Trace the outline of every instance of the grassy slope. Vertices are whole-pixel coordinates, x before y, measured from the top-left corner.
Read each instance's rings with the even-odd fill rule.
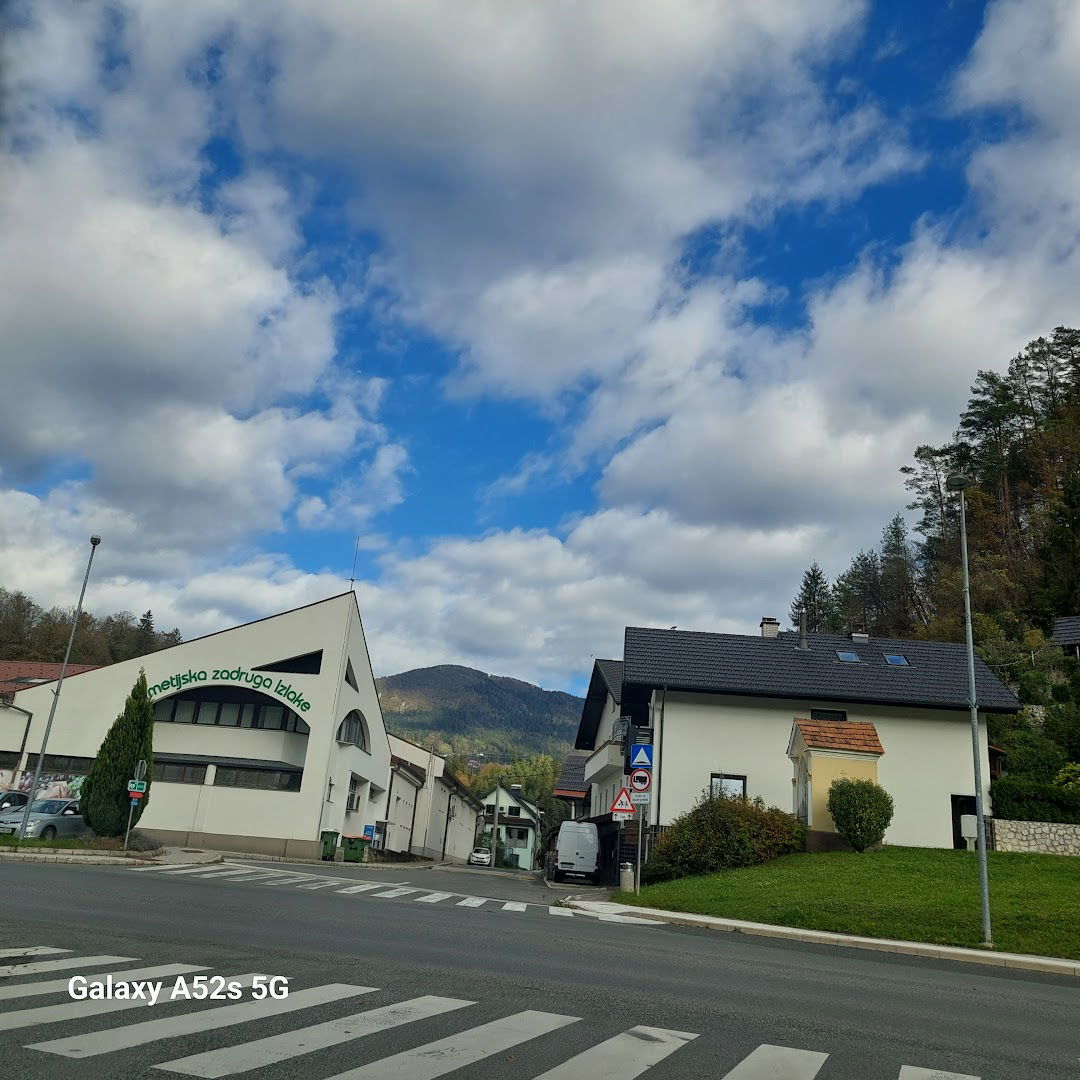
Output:
[[[962,851],[888,847],[873,853],[798,854],[782,857],[764,865],[645,887],[639,897],[621,894],[615,898],[623,903],[812,929],[975,948],[982,942],[976,856]],[[1080,857],[990,852],[989,867],[994,944],[1000,950],[1080,959]]]

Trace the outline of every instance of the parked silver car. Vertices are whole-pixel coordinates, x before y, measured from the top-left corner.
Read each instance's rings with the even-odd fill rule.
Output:
[[[28,838],[52,839],[58,836],[81,836],[87,829],[77,801],[61,799],[46,799],[37,801],[32,804],[26,831],[23,835]],[[20,828],[25,808],[5,811],[0,815],[0,833],[15,834]]]
[[[17,808],[24,807],[29,800],[28,794],[14,789],[0,791],[0,816],[3,816],[5,812],[10,812]]]

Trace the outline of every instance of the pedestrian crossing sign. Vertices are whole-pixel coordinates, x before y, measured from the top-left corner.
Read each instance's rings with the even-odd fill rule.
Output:
[[[653,765],[653,744],[633,744],[631,748],[630,765],[631,769],[651,769]]]
[[[611,805],[609,812],[613,814],[635,814],[635,808],[631,801],[629,793],[627,789],[623,787]]]

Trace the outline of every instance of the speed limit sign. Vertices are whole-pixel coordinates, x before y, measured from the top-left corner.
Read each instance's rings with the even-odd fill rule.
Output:
[[[632,772],[629,779],[631,790],[635,792],[646,792],[650,790],[651,784],[651,771],[644,769],[637,769]]]

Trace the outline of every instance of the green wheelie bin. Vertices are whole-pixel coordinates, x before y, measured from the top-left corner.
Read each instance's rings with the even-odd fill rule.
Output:
[[[321,833],[322,847],[322,855],[321,857],[323,861],[334,861],[337,846],[338,834],[336,831],[324,831]]]

